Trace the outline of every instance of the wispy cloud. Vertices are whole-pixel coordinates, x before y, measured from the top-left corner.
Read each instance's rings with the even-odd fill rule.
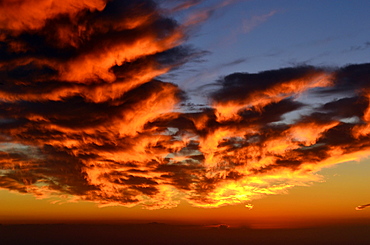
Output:
[[[247,0],[224,0],[219,2],[203,8],[201,8],[191,13],[184,22],[185,27],[186,26],[192,26],[197,25],[203,23],[209,19],[215,12],[215,11],[223,8],[232,4],[235,4],[239,2],[245,1]]]
[[[258,26],[265,22],[271,17],[275,15],[278,11],[274,10],[273,10],[268,13],[263,15],[257,15],[253,16],[249,19],[244,19],[242,23],[242,31],[243,33],[247,33],[251,31]]]
[[[237,28],[232,29],[231,33],[223,39],[219,45],[221,46],[228,45],[232,45],[230,44],[236,42],[240,35],[242,35],[246,34],[250,32],[261,25],[265,22],[267,21],[273,16],[279,12],[278,10],[271,10],[270,12],[265,14],[259,15],[255,15],[249,18],[243,18],[241,22],[241,26],[235,27]]]
[[[202,71],[197,73],[193,76],[185,80],[180,82],[180,86],[184,88],[184,89],[191,90],[191,89],[199,91],[199,88],[194,88],[195,86],[199,86],[203,83],[208,81],[213,81],[219,77],[218,72],[225,68],[247,62],[247,59],[243,58],[239,58],[230,62],[220,64],[213,66],[215,67],[211,67],[204,69],[198,69]]]
[[[185,10],[198,5],[203,2],[205,1],[203,0],[189,0],[191,1],[187,0],[189,1],[184,1],[181,3],[172,8],[171,12],[175,12]]]
[[[360,45],[352,46],[348,49],[343,51],[344,53],[351,52],[362,51],[367,49],[370,48],[370,41],[365,42],[364,44]]]
[[[366,205],[361,205],[356,207],[355,209],[358,210],[362,210],[368,207],[370,207],[370,204],[364,204]]]

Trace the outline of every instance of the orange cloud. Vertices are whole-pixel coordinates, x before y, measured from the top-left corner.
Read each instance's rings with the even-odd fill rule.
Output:
[[[24,30],[32,30],[41,28],[45,23],[49,19],[55,18],[57,15],[66,14],[72,17],[82,10],[97,11],[103,10],[107,2],[103,0],[84,0],[76,2],[72,0],[66,1],[42,0],[33,0],[29,1],[21,0],[7,0],[0,3],[0,28],[13,31],[20,32]]]
[[[251,209],[250,201],[268,195],[285,193],[295,186],[302,186],[321,179],[316,173],[323,168],[347,161],[357,160],[369,156],[369,64],[352,65],[335,70],[313,67],[294,67],[268,71],[255,74],[236,73],[220,78],[215,89],[209,95],[210,104],[192,111],[182,106],[187,94],[174,84],[159,81],[158,77],[177,68],[201,53],[182,45],[188,25],[180,25],[162,14],[161,10],[151,1],[82,1],[78,3],[49,1],[10,1],[1,3],[10,14],[2,15],[1,38],[3,55],[0,59],[0,173],[0,187],[22,193],[31,193],[40,198],[56,195],[66,196],[74,200],[85,200],[97,202],[102,206],[121,205],[129,207],[140,205],[147,209],[172,208],[185,199],[194,206],[209,208],[242,203]],[[311,102],[326,95],[331,95],[320,104]],[[216,8],[226,6],[234,1],[225,1]],[[23,16],[24,23],[14,16]]]

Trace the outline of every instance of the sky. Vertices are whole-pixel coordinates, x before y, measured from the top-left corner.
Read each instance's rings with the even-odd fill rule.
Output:
[[[140,0],[134,1],[110,0],[55,1],[51,0],[4,0],[0,5],[0,223],[97,223],[156,222],[198,224],[226,224],[262,228],[297,227],[328,224],[370,224],[370,158],[370,40],[369,1],[222,0],[218,1]]]

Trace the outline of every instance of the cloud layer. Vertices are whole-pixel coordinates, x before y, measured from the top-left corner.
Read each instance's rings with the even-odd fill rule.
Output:
[[[142,206],[149,209],[176,207],[182,199],[198,207],[215,207],[232,204],[247,203],[251,200],[269,194],[283,193],[295,186],[306,185],[321,178],[314,173],[325,167],[347,161],[360,159],[369,155],[370,111],[370,64],[361,64],[335,69],[306,66],[267,71],[255,74],[243,73],[230,74],[209,85],[213,90],[208,95],[210,104],[190,110],[186,106],[186,93],[172,83],[160,81],[156,78],[177,68],[194,57],[194,50],[183,45],[188,27],[162,15],[163,11],[153,1],[85,1],[56,3],[52,1],[16,1],[1,2],[0,72],[0,187],[22,193],[31,193],[38,197],[60,196],[92,201],[105,205]]]

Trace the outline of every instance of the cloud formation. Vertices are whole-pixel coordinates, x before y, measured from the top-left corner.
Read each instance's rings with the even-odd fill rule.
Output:
[[[316,174],[321,168],[347,161],[360,159],[369,155],[370,113],[369,105],[370,95],[369,79],[370,64],[361,64],[332,69],[308,66],[286,68],[258,73],[234,73],[220,79],[210,86],[213,90],[207,95],[210,103],[199,108],[187,108],[186,93],[172,83],[160,81],[158,77],[177,68],[194,57],[195,50],[181,45],[186,38],[187,25],[182,25],[164,15],[154,1],[81,1],[77,4],[67,1],[54,5],[47,1],[30,1],[18,1],[1,2],[7,14],[2,16],[0,41],[0,187],[22,193],[31,193],[40,198],[58,195],[96,202],[105,205],[142,206],[149,209],[176,207],[182,199],[198,207],[214,207],[242,203],[251,209],[249,201],[270,194],[283,193],[295,186],[306,185],[321,178]],[[28,21],[21,22],[19,16]]]
[[[183,94],[176,85],[159,81],[154,78],[175,68],[192,55],[189,48],[179,46],[185,37],[184,30],[173,20],[161,15],[160,11],[153,1],[81,1],[77,3],[69,1],[55,3],[51,1],[20,1],[2,2],[2,10],[0,74],[2,82],[0,92],[1,187],[25,193],[32,193],[41,197],[57,194],[76,196],[105,204],[114,203],[129,205],[140,202],[152,203],[160,198],[159,207],[171,206],[171,188],[153,179],[152,169],[169,149],[179,147],[168,141],[168,133],[144,127],[146,123],[173,109],[175,105],[183,99]]]

